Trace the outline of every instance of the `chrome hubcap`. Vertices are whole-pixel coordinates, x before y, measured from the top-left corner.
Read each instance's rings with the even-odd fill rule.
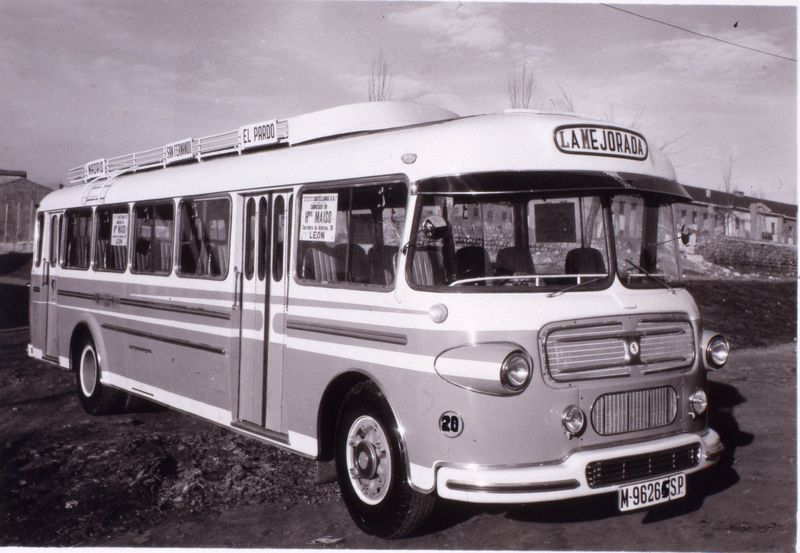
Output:
[[[90,397],[95,391],[97,376],[97,363],[94,351],[90,346],[86,346],[81,354],[80,367],[80,382],[83,393],[86,397]]]
[[[349,431],[346,452],[346,461],[353,488],[361,500],[372,505],[379,503],[386,496],[391,480],[392,458],[386,433],[377,420],[369,416],[362,416],[354,421]]]

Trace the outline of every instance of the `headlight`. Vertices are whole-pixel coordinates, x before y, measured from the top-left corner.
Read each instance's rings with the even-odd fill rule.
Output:
[[[583,429],[585,424],[585,418],[584,414],[580,408],[574,405],[573,405],[566,408],[562,415],[562,425],[570,436],[578,435]]]
[[[689,399],[690,406],[693,412],[698,415],[702,415],[706,410],[708,405],[707,396],[704,390],[700,389],[692,394]]]
[[[707,341],[705,351],[705,358],[708,366],[713,369],[721,369],[727,362],[729,357],[730,349],[729,343],[725,337],[721,335],[715,335]]]
[[[517,392],[521,390],[528,384],[531,374],[531,367],[527,355],[518,350],[508,355],[504,360],[501,366],[500,373],[500,379],[503,386],[511,391]]]

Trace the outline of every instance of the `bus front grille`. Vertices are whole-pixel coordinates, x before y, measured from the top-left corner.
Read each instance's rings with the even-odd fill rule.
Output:
[[[601,435],[613,435],[661,427],[671,424],[675,420],[678,404],[676,391],[670,386],[652,388],[606,394],[602,395],[595,401],[591,411],[591,423],[596,432]]]
[[[693,328],[690,322],[679,315],[637,315],[608,320],[588,320],[548,325],[542,329],[543,351],[547,370],[550,376],[556,381],[568,381],[625,376],[630,376],[634,369],[643,374],[648,374],[690,367],[695,359],[695,344]]]
[[[590,488],[595,488],[634,481],[687,469],[698,465],[700,461],[700,445],[694,444],[678,448],[639,455],[592,462],[587,465],[585,471],[587,482]]]

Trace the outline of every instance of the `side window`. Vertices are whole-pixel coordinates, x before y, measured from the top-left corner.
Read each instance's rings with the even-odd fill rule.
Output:
[[[283,196],[277,196],[275,199],[274,209],[273,228],[272,267],[273,279],[277,282],[281,282],[283,271],[284,240],[285,224],[285,204]]]
[[[230,204],[228,199],[220,198],[216,199],[192,199],[182,200],[180,204],[180,245],[178,275],[220,279],[225,277],[228,271]]]
[[[263,281],[266,275],[267,245],[269,218],[269,213],[267,207],[267,203],[266,199],[262,197],[259,202],[259,236],[258,259],[258,277],[260,281]]]
[[[127,204],[120,206],[97,208],[96,213],[95,254],[95,269],[101,271],[107,271],[124,272],[127,265],[129,226],[129,212]]]
[[[133,248],[132,265],[132,272],[139,273],[162,275],[169,275],[172,270],[174,223],[174,204],[170,201],[136,203],[133,212],[134,218],[132,244]]]
[[[245,271],[245,278],[250,281],[254,275],[255,245],[255,198],[249,198],[246,205],[245,224],[245,260],[244,265]]]
[[[83,269],[88,269],[90,262],[90,257],[92,222],[92,211],[89,207],[80,209],[67,210],[64,216],[66,220],[65,248],[63,264],[64,268]]]
[[[50,235],[48,261],[51,266],[57,265],[58,261],[58,256],[60,244],[60,229],[59,227],[60,219],[58,215],[52,215],[50,222]]]
[[[44,226],[45,218],[44,213],[41,212],[37,214],[35,231],[36,237],[35,267],[39,267],[41,263],[43,253],[42,251],[44,231]]]
[[[300,200],[300,210],[297,267],[298,280],[323,284],[369,285],[385,287],[394,283],[396,262],[405,215],[407,188],[402,182],[376,185],[358,185],[344,187],[304,190]]]

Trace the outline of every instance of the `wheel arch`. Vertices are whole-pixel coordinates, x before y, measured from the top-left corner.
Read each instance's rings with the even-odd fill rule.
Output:
[[[69,349],[68,353],[70,362],[70,370],[76,371],[78,366],[78,357],[81,352],[81,345],[89,338],[93,343],[100,361],[106,358],[105,354],[106,352],[99,326],[94,320],[88,319],[81,319],[74,327],[70,336]]]
[[[398,427],[399,448],[405,465],[408,469],[408,458],[402,422],[387,393],[380,380],[372,375],[357,369],[353,369],[337,375],[328,385],[323,393],[318,412],[317,419],[318,455],[317,460],[321,462],[328,462],[333,460],[335,455],[335,445],[336,425],[341,407],[349,391],[356,385],[370,381],[379,390],[387,404]]]

